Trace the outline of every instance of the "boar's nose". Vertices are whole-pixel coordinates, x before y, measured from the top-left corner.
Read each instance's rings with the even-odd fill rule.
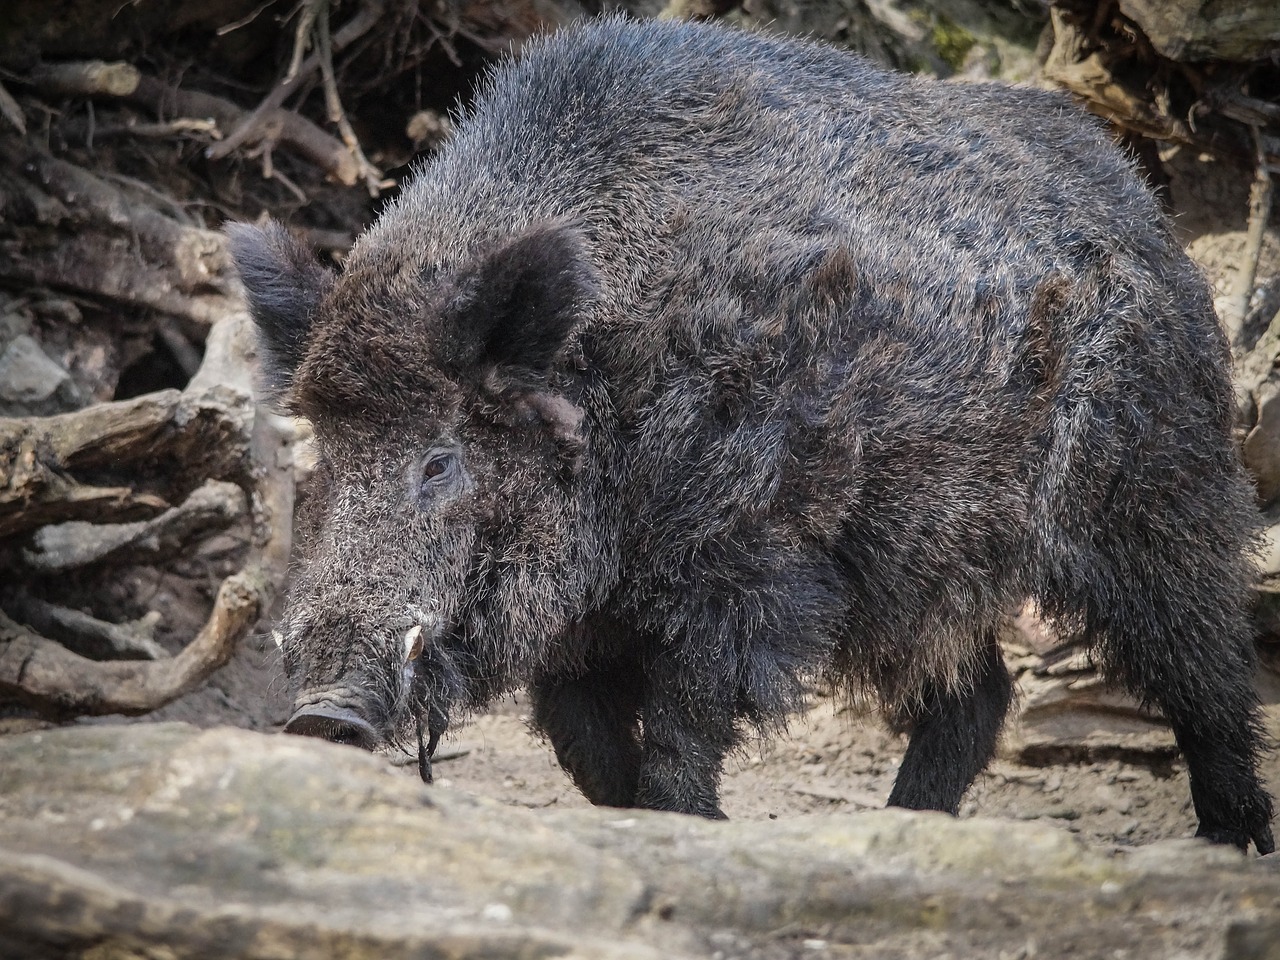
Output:
[[[285,733],[321,738],[337,743],[353,745],[371,751],[379,745],[380,739],[372,725],[351,709],[335,705],[315,704],[300,708],[286,723],[284,729]]]

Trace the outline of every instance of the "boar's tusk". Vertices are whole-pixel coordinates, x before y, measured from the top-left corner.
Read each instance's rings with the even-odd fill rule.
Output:
[[[278,649],[283,649],[283,634],[278,630],[273,630],[270,635]]]
[[[406,633],[404,639],[404,649],[405,661],[407,662],[416,660],[421,654],[423,649],[422,632],[422,625],[414,625]]]

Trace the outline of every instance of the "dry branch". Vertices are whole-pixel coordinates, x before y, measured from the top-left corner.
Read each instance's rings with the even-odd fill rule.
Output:
[[[156,660],[168,658],[168,654],[154,639],[155,630],[161,619],[160,613],[153,611],[140,618],[118,624],[100,620],[81,611],[59,606],[21,592],[14,591],[4,596],[2,605],[18,622],[43,635],[53,639],[74,652],[94,660],[121,659],[141,659]]]
[[[0,83],[0,115],[9,121],[20,134],[26,135],[26,123],[24,114],[20,106],[4,86]]]
[[[28,76],[28,81],[44,94],[59,96],[128,96],[137,86],[141,75],[137,68],[125,62],[83,61],[79,62],[50,63],[37,65]]]
[[[246,514],[246,499],[239,486],[223,481],[210,481],[195,491],[181,504],[151,520],[125,524],[106,524],[75,521],[41,528],[33,539],[33,549],[23,550],[23,559],[32,569],[45,573],[70,570],[97,564],[151,563],[171,558],[195,541],[226,528]]]
[[[163,661],[92,661],[38,635],[0,613],[0,696],[20,703],[53,720],[81,715],[138,714],[149,712],[194,689],[230,659],[238,642],[256,621],[273,590],[259,570],[247,569],[222,581],[211,616],[195,639],[179,655]]]
[[[318,165],[336,180],[348,186],[361,182],[361,173],[358,165],[341,142],[301,115],[281,108],[269,112],[264,119],[272,141],[284,144]],[[151,109],[162,120],[169,116],[212,118],[223,131],[233,130],[246,119],[247,111],[223,99],[206,93],[172,88],[153,77],[142,76],[135,91],[123,98]]]
[[[228,132],[224,139],[206,149],[206,155],[212,159],[223,159],[244,144],[263,140],[272,141],[282,133],[272,127],[286,98],[301,86],[302,82],[318,69],[322,69],[326,79],[326,97],[332,118],[339,122],[350,157],[360,178],[373,186],[381,181],[381,173],[366,160],[357,143],[353,146],[354,132],[348,138],[349,124],[344,127],[345,115],[338,107],[339,119],[333,116],[333,101],[337,90],[330,91],[333,75],[332,54],[343,49],[365,34],[377,23],[383,12],[382,0],[367,0],[360,9],[339,31],[329,38],[327,0],[320,0],[324,3],[323,11],[316,2],[305,4],[300,18],[294,57],[286,74],[257,107]],[[321,51],[301,60],[303,34],[309,32],[318,15],[321,21],[323,46]],[[358,181],[340,178],[344,184],[352,184]]]
[[[211,94],[172,87],[153,77],[141,74],[128,63],[104,63],[95,61],[46,64],[35,69],[26,79],[39,90],[50,94],[116,98],[142,106],[154,113],[161,122],[192,121],[210,123],[224,133],[240,130],[252,120],[259,136],[289,147],[316,164],[341,183],[352,186],[362,181],[362,170],[343,143],[301,115],[282,109],[276,104],[251,114],[235,104]],[[355,26],[365,32],[371,25],[362,11]],[[210,156],[226,156],[232,148],[217,148]],[[235,145],[243,143],[248,137],[240,137]]]

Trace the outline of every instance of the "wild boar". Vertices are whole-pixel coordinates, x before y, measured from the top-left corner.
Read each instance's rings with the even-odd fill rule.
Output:
[[[1256,508],[1233,446],[1228,352],[1205,285],[1128,159],[1062,95],[992,84],[949,84],[884,71],[839,50],[713,26],[601,19],[534,41],[492,73],[453,138],[356,242],[340,276],[324,269],[279,226],[228,228],[272,384],[286,408],[313,422],[319,463],[300,524],[300,561],[281,629],[285,669],[300,692],[287,730],[373,747],[417,737],[423,768],[449,719],[527,684],[535,723],[591,802],[717,816],[721,761],[748,731],[780,728],[816,677],[872,694],[911,735],[890,804],[951,812],[992,755],[1012,693],[996,626],[1029,597],[1058,625],[1087,639],[1110,676],[1167,716],[1187,763],[1201,837],[1270,852],[1272,804],[1256,773],[1262,747],[1247,608]]]

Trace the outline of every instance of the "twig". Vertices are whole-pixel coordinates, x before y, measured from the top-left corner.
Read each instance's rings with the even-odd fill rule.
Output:
[[[205,137],[216,140],[222,135],[216,123],[213,119],[185,118],[177,118],[171,121],[155,123],[139,123],[96,127],[95,137],[129,136],[153,138],[169,138],[177,136],[190,136]]]
[[[278,103],[264,103],[251,114],[229,101],[203,92],[171,88],[156,78],[142,75],[128,63],[83,62],[44,66],[30,76],[33,83],[47,83],[70,95],[118,97],[146,107],[162,119],[168,114],[211,122],[219,129],[235,133],[205,150],[207,155],[215,159],[227,156],[237,146],[266,129],[273,140],[288,145],[348,187],[366,179],[365,172],[344,144],[298,113],[278,109]],[[381,0],[368,0],[367,5],[334,38],[349,43],[375,24],[381,9]],[[305,73],[312,58],[302,64]],[[240,136],[228,147],[231,136]]]
[[[310,199],[302,188],[296,184],[293,180],[277,169],[272,171],[266,175],[268,179],[273,179],[287,188],[297,199],[300,203],[305,204],[309,203]]]
[[[267,9],[274,4],[277,0],[266,0],[263,3],[241,19],[222,26],[217,29],[214,33],[219,37],[224,36],[251,23]]]
[[[1271,208],[1272,185],[1267,158],[1258,127],[1251,127],[1256,149],[1256,161],[1255,176],[1250,193],[1250,208],[1246,241],[1236,282],[1225,311],[1224,323],[1233,335],[1233,339],[1237,339],[1243,330],[1254,292],[1261,249]]]
[[[328,13],[328,0],[303,0],[299,16],[299,20],[295,30],[294,44],[291,59],[284,78],[285,83],[290,81],[298,74],[306,49],[310,44],[312,29],[318,18],[322,17],[327,21]]]
[[[329,119],[337,124],[343,141],[357,163],[371,197],[377,197],[383,185],[382,173],[367,160],[342,105],[338,91],[332,57],[333,49],[329,29],[328,0],[319,0],[320,4],[316,25],[323,85]]]
[[[337,180],[347,185],[354,185],[361,180],[359,168],[342,143],[302,116],[283,110],[273,110],[266,118],[266,122],[277,125],[273,135],[280,142],[286,144],[318,165]],[[147,107],[162,118],[168,111],[185,117],[209,117],[223,130],[234,130],[247,116],[246,111],[224,99],[201,92],[170,88],[154,77],[142,76],[135,90],[125,98]],[[223,146],[224,140],[208,149]]]
[[[72,62],[41,64],[34,68],[28,76],[28,81],[45,94],[67,96],[97,96],[128,97],[137,88],[141,75],[137,68],[126,62],[78,61]]]
[[[263,126],[271,115],[277,112],[287,97],[301,86],[301,82],[321,66],[319,54],[313,54],[302,61],[293,75],[282,80],[259,104],[256,108],[234,124],[223,124],[228,134],[222,141],[206,149],[206,156],[211,159],[223,159],[237,148],[253,138],[263,136]],[[333,36],[333,49],[339,51],[363,35],[376,24],[383,11],[383,0],[366,0],[359,11]],[[354,184],[355,178],[349,181],[344,179],[343,183]]]
[[[20,134],[26,135],[26,124],[24,115],[21,107],[1,82],[0,85],[0,113],[17,129]]]

